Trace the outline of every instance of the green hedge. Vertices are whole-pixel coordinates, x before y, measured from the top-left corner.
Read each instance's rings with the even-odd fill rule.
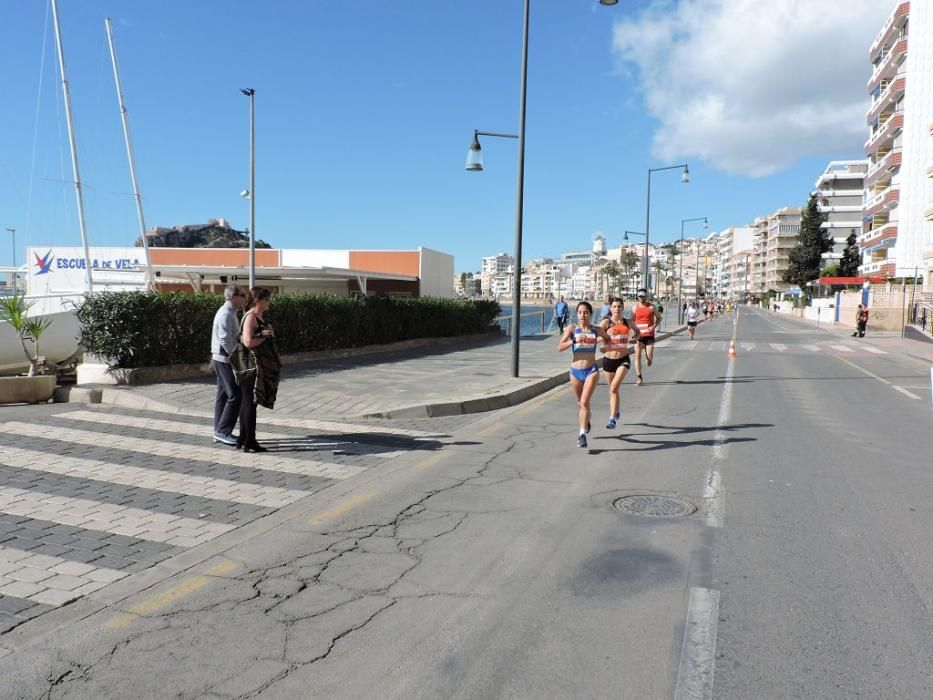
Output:
[[[299,295],[274,295],[266,318],[274,326],[280,351],[285,354],[382,344],[423,337],[444,337],[480,333],[490,330],[500,310],[498,303],[428,298],[356,297],[305,294]],[[211,331],[214,314],[223,302],[222,295],[184,292],[145,293],[141,292],[104,292],[91,295],[78,311],[81,345],[88,352],[116,360],[116,366],[126,368],[205,362],[209,359]]]

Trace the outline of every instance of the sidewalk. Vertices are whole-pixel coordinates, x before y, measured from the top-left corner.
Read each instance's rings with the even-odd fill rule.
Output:
[[[426,418],[482,412],[519,404],[567,382],[570,355],[556,351],[557,335],[522,336],[520,344],[520,377],[511,378],[511,346],[509,338],[496,338],[478,343],[412,349],[381,354],[289,365],[284,367],[275,410],[276,414],[309,418],[359,419],[364,418]],[[214,378],[206,378],[138,386],[100,386],[101,402],[133,409],[208,415],[212,414],[215,389]],[[72,401],[87,400],[87,391],[72,393]],[[684,329],[679,327],[674,332],[658,334],[659,341]]]

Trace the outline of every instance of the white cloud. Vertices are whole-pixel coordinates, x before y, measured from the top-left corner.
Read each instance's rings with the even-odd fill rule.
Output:
[[[763,177],[785,168],[799,158],[815,153],[849,155],[867,139],[865,113],[869,104],[866,83],[871,73],[867,50],[896,4],[890,0],[735,0],[659,0],[639,16],[616,24],[614,42],[617,57],[634,68],[649,110],[660,123],[654,137],[653,154],[663,161],[697,157],[726,172]]]

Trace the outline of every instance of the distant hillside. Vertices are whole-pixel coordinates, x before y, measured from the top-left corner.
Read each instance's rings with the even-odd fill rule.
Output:
[[[170,228],[158,227],[146,232],[149,247],[208,248],[249,248],[249,239],[247,231],[239,231],[229,226],[224,219],[210,220],[207,224],[189,225],[181,225]],[[256,248],[271,248],[270,244],[258,239],[254,242]],[[143,241],[140,236],[135,242],[136,247],[143,247]]]

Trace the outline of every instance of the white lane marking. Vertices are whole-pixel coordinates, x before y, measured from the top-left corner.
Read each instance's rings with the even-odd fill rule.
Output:
[[[160,440],[152,440],[136,437],[97,433],[87,430],[75,430],[9,421],[6,425],[6,434],[13,436],[27,436],[59,440],[76,444],[121,449],[177,459],[189,459],[248,468],[299,474],[337,479],[347,479],[366,470],[364,468],[283,457],[275,452],[242,454],[228,446],[207,447],[167,443]]]
[[[842,352],[849,353],[855,352],[853,348],[843,345],[831,345],[830,347],[835,350]]]
[[[860,345],[861,348],[870,353],[879,354],[890,354],[887,352],[882,350],[866,344],[864,345]]]
[[[193,546],[210,540],[235,528],[231,525],[84,499],[78,499],[9,487],[0,487],[0,512],[89,529],[97,530],[186,547]]]
[[[742,350],[748,352],[746,351],[751,351],[756,347],[756,343],[741,343]]]
[[[61,606],[129,575],[127,572],[77,562],[48,555],[36,554],[0,545],[0,567],[4,573],[0,577],[0,595],[15,597],[53,606]]]
[[[788,347],[784,344],[776,343],[769,343],[770,347],[777,350],[782,352],[786,350],[787,348]]]
[[[692,587],[690,594],[680,662],[674,696],[674,700],[708,700],[712,697],[714,684],[715,656],[718,624],[719,592],[714,590]]]
[[[258,485],[224,479],[206,477],[112,463],[63,455],[50,459],[50,454],[38,451],[4,446],[0,459],[0,464],[33,471],[64,475],[76,478],[124,485],[259,506],[279,508],[301,499],[311,492]]]
[[[707,504],[707,511],[706,522],[709,527],[722,527],[722,517],[723,519],[722,507],[721,476],[719,472],[715,470],[711,470],[708,474],[703,496]]]
[[[198,437],[210,436],[211,426],[164,419],[154,419],[147,417],[79,410],[60,414],[56,416],[65,419],[85,421],[187,435]],[[311,438],[281,433],[272,433],[262,430],[259,436],[263,441],[273,440],[281,447],[329,447],[352,444],[348,441],[320,442]],[[402,455],[404,451],[380,452],[380,458],[389,459]]]
[[[818,352],[820,349],[819,347],[815,345],[805,344],[801,344],[799,347],[806,350],[814,352]]]
[[[893,389],[910,398],[920,400],[921,397],[899,386],[892,385]]]
[[[706,524],[711,527],[722,527],[724,515],[724,496],[721,484],[721,476],[715,463],[724,459],[728,452],[724,428],[729,420],[733,391],[733,383],[735,363],[734,359],[730,359],[727,366],[726,380],[723,390],[712,452],[713,461],[707,473],[704,488],[704,497],[706,505]]]
[[[262,423],[274,426],[300,428],[319,431],[331,431],[339,433],[377,434],[386,434],[410,437],[429,437],[435,433],[405,429],[388,426],[378,425],[347,424],[313,419],[302,419],[275,417],[263,415]]]

